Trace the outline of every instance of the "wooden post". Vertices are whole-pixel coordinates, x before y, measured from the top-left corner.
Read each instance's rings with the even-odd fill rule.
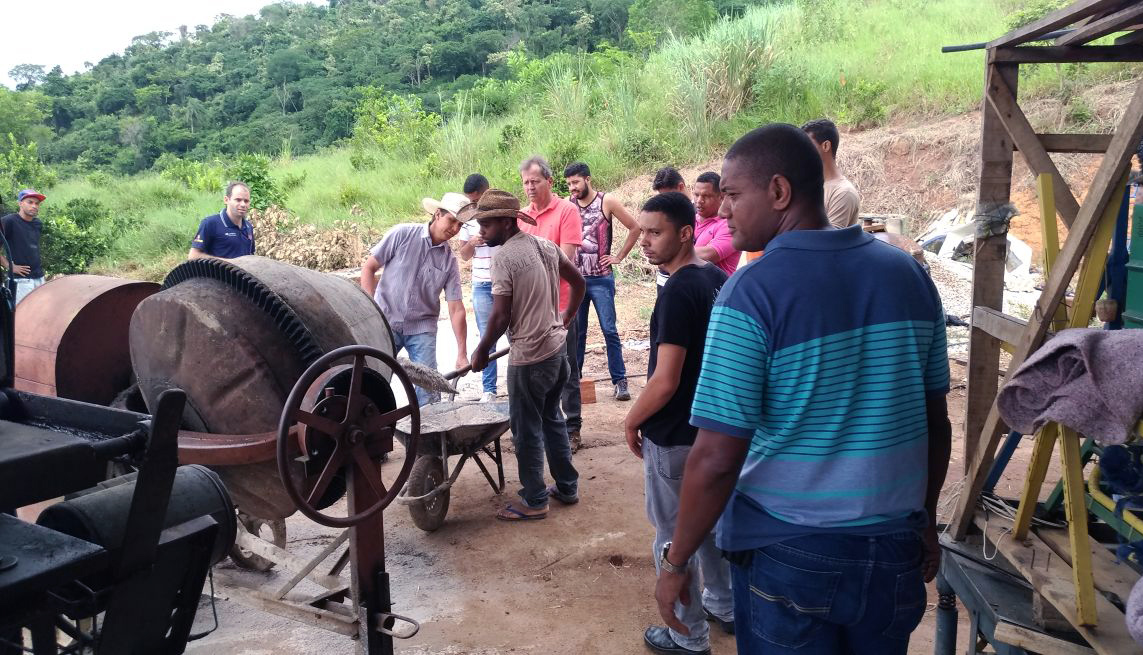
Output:
[[[981,437],[984,422],[998,389],[1000,341],[974,326],[970,335],[965,432],[965,463],[971,462]],[[981,159],[980,180],[976,212],[989,211],[1010,201],[1013,155],[1013,145],[999,115],[988,101],[984,100],[982,110]],[[989,307],[1000,312],[1003,308],[1003,288],[1007,248],[1007,234],[977,240],[974,246],[974,265],[972,307]],[[1017,91],[1018,65],[994,64],[986,68],[985,99],[989,94],[994,78],[1002,78],[1014,97]]]

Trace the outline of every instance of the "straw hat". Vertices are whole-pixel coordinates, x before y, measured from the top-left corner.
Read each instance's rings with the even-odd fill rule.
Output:
[[[464,211],[464,219],[458,214],[458,219],[465,221],[483,218],[514,218],[532,225],[536,225],[535,219],[520,210],[521,206],[518,198],[512,193],[496,189],[488,189],[477,202],[473,203],[474,209]]]
[[[439,201],[432,198],[422,198],[422,207],[431,215],[435,213],[438,209],[442,209],[456,216],[461,208],[470,203],[469,199],[462,194],[453,192],[447,192]]]

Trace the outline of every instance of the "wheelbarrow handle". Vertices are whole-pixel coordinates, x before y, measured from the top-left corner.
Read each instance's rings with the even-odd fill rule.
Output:
[[[471,364],[462,368],[458,369],[446,374],[443,376],[445,380],[451,380],[459,377],[471,371]],[[505,348],[500,350],[496,351],[489,355],[488,360],[490,362],[495,360],[505,355],[509,352],[510,348]]]

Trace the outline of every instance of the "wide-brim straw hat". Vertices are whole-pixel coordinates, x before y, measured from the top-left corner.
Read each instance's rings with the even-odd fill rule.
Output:
[[[470,203],[469,199],[462,194],[453,192],[447,192],[439,201],[432,198],[422,198],[422,206],[430,215],[434,214],[437,210],[442,209],[456,216],[462,207]]]
[[[471,208],[465,207],[457,215],[459,220],[466,221],[477,220],[481,218],[514,218],[532,225],[536,225],[535,219],[522,211],[519,199],[512,193],[496,189],[488,189],[476,203],[471,203]]]

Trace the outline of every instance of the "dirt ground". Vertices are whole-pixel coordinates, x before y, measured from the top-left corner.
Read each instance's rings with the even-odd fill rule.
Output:
[[[658,621],[652,598],[654,571],[651,549],[652,532],[644,514],[642,465],[624,445],[621,424],[630,403],[616,402],[598,382],[598,402],[584,406],[584,448],[574,457],[581,476],[582,502],[569,508],[553,503],[547,520],[524,525],[494,521],[493,512],[510,500],[518,486],[512,454],[507,454],[507,492],[496,496],[474,466],[464,470],[453,489],[446,524],[434,534],[415,528],[404,508],[394,505],[385,512],[386,553],[395,611],[418,619],[423,627],[414,638],[398,643],[398,652],[422,655],[537,653],[633,654],[647,652],[640,639],[645,627]],[[276,571],[264,574],[238,570],[227,560],[215,569],[219,629],[188,647],[188,653],[227,655],[350,653],[352,640],[252,608],[242,602],[236,587],[282,584],[286,576]],[[954,494],[962,475],[964,367],[953,361],[950,412],[954,427],[954,452],[945,493]],[[337,534],[296,515],[288,520],[290,551],[303,555],[317,552]],[[910,653],[932,653],[936,594],[930,584],[930,609],[911,641]],[[1025,444],[997,488],[1002,495],[1018,495],[1020,472],[1026,468],[1028,448]],[[606,378],[606,364],[602,352],[588,352],[585,377]],[[725,655],[737,652],[732,638],[712,630],[712,651]],[[630,371],[645,370],[646,351],[628,353],[625,358]],[[195,631],[212,626],[209,602],[203,601],[196,622]],[[388,477],[402,462],[400,449],[384,468]],[[959,635],[962,650],[967,639],[966,615],[962,610]],[[640,393],[644,379],[632,378],[632,393]]]

